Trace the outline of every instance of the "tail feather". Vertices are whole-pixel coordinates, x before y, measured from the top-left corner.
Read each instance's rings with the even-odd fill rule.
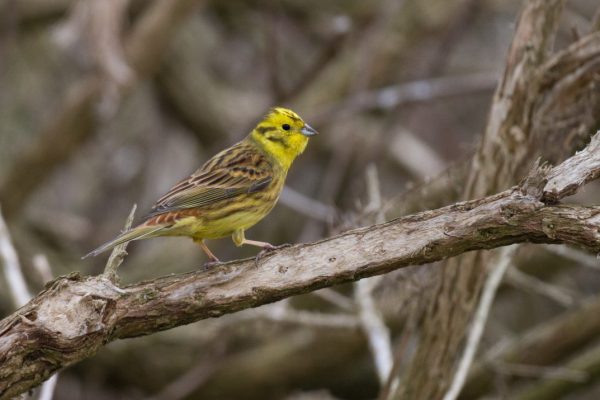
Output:
[[[144,226],[142,225],[129,230],[124,232],[112,240],[103,244],[94,250],[82,257],[84,259],[89,257],[93,257],[110,249],[120,244],[131,241],[146,238],[155,233],[165,228],[165,226]]]

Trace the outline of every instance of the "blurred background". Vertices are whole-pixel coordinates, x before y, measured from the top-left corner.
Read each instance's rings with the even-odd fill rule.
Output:
[[[119,233],[134,202],[141,218],[157,198],[218,151],[242,139],[271,105],[291,107],[320,132],[291,170],[286,189],[273,213],[247,233],[250,238],[276,244],[314,241],[340,231],[446,204],[464,185],[459,181],[436,192],[435,180],[451,178],[469,160],[484,129],[493,92],[504,68],[505,58],[522,2],[514,0],[331,0],[224,1],[156,0],[0,0],[0,203],[32,292],[37,293],[49,278],[75,271],[93,275],[102,272],[107,256],[81,260],[81,256]],[[145,337],[113,342],[93,357],[60,373],[55,399],[372,399],[383,389],[357,315],[357,288],[349,284]],[[480,351],[483,358],[499,346],[567,312],[576,312],[600,287],[599,263],[594,256],[558,246],[524,246],[495,303]],[[431,285],[429,266],[404,269],[377,281],[369,288],[390,332],[395,358],[411,352],[411,335],[423,307],[417,295]],[[131,244],[120,272],[124,284],[199,268],[207,260],[191,239],[159,238]],[[523,370],[507,363],[491,368],[490,385],[471,398],[504,396],[547,380],[554,370]],[[563,47],[588,30],[598,0],[567,1],[556,46]],[[255,255],[256,248],[236,248],[229,239],[208,243],[223,261]],[[598,342],[598,331],[591,330],[560,362],[584,353]],[[584,388],[564,398],[591,399],[600,397],[600,385],[587,378]],[[15,309],[4,276],[0,280],[0,312],[4,317]],[[592,203],[599,193],[593,185],[573,201]],[[583,377],[565,371],[563,379],[580,384]]]

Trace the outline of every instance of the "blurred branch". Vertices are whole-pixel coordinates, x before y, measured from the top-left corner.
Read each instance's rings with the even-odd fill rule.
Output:
[[[550,55],[564,2],[560,0],[547,1],[529,0],[524,5],[508,55],[504,74],[495,92],[485,133],[470,166],[466,181],[461,192],[464,199],[485,196],[514,185],[531,166],[537,156],[542,155],[547,159],[556,160],[564,156],[564,148],[555,143],[573,143],[573,138],[585,136],[599,123],[594,108],[600,100],[594,85],[594,76],[600,68],[600,42],[595,34],[584,38],[555,55]],[[470,253],[447,261],[444,267],[435,272],[439,282],[430,293],[428,312],[424,319],[417,351],[397,393],[397,398],[441,398],[446,391],[456,365],[456,356],[463,345],[466,331],[484,281],[483,266],[495,258],[495,254]],[[586,125],[587,132],[581,128]]]
[[[96,74],[91,74],[73,85],[60,107],[54,114],[53,118],[42,130],[37,139],[11,167],[0,182],[0,200],[4,205],[6,216],[10,218],[20,212],[32,192],[60,165],[67,160],[92,136],[97,122],[95,108],[103,93],[102,79]],[[186,16],[191,8],[198,1],[190,0],[158,1],[153,2],[139,18],[125,44],[126,59],[138,79],[144,79],[153,73],[158,67],[171,34],[178,26],[177,22]],[[128,81],[128,85],[119,89],[123,91],[131,90],[136,81]]]
[[[549,252],[553,253],[562,257],[580,264],[581,265],[593,269],[600,270],[600,263],[597,257],[586,253],[579,250],[562,245],[546,245],[542,247]]]
[[[33,297],[28,289],[18,258],[17,253],[12,243],[9,232],[1,212],[0,213],[0,259],[3,262],[9,290],[13,298],[16,308],[20,307],[27,303]],[[54,390],[58,379],[58,373],[51,376],[48,380],[43,383],[38,400],[51,400],[54,394]]]
[[[441,98],[457,96],[491,90],[496,86],[498,78],[496,74],[484,73],[478,73],[460,76],[432,78],[403,83],[376,90],[359,92],[337,104],[326,106],[318,114],[310,116],[310,120],[317,126],[322,121],[332,119],[338,112],[350,113],[375,110],[391,110],[405,104],[430,101]]]
[[[416,135],[406,130],[402,130],[396,134],[388,145],[388,152],[392,159],[400,165],[408,170],[415,176],[421,180],[425,180],[431,177],[438,176],[444,169],[445,163],[433,148],[422,139]]]
[[[590,32],[592,32],[600,30],[600,6],[596,11],[591,21]]]
[[[587,374],[580,371],[562,367],[554,366],[550,366],[546,367],[531,365],[508,363],[501,361],[493,361],[493,367],[499,374],[541,379],[559,379],[577,382],[584,382],[587,378]]]
[[[146,399],[148,400],[177,400],[187,398],[197,387],[202,385],[210,376],[215,371],[219,368],[222,363],[223,356],[221,346],[216,349],[208,349],[209,354],[204,354],[197,364],[179,377],[169,384],[157,394]]]
[[[328,223],[333,222],[338,214],[337,208],[327,205],[317,200],[311,198],[287,186],[285,186],[281,194],[280,203],[299,213],[314,219]]]
[[[345,311],[351,312],[355,311],[355,305],[353,301],[349,298],[342,294],[341,294],[334,290],[329,288],[325,288],[314,292],[312,294],[325,300],[331,304]]]
[[[547,191],[544,187],[547,170],[537,168],[521,185],[492,196],[418,214],[386,223],[350,231],[315,243],[295,246],[275,252],[262,258],[260,269],[256,269],[254,259],[231,262],[212,270],[173,275],[131,285],[122,289],[117,288],[102,276],[81,277],[77,274],[59,278],[25,306],[0,322],[0,398],[10,398],[35,386],[59,369],[91,356],[107,343],[116,339],[145,335],[202,319],[215,317],[326,287],[384,273],[407,266],[429,263],[476,249],[487,249],[514,243],[568,243],[595,252],[600,252],[599,207],[548,205],[540,201]],[[590,157],[600,151],[600,132],[590,144]],[[549,172],[550,176],[568,175],[572,172],[559,165]]]
[[[258,308],[243,316],[243,318],[260,318],[278,322],[283,322],[323,328],[355,328],[359,325],[359,321],[354,315],[337,313],[337,314],[298,310],[291,307],[285,299],[272,305]]]
[[[54,0],[50,1],[46,0],[19,0],[14,2],[19,22],[24,23],[58,17],[66,13],[71,6],[77,1],[75,0]],[[5,4],[14,1],[10,0],[0,0],[0,9],[4,9]]]
[[[388,378],[393,365],[393,354],[390,331],[384,322],[383,317],[375,302],[373,291],[383,278],[380,276],[367,279],[362,279],[355,283],[354,292],[354,296],[361,327],[367,338],[378,376],[381,385],[385,384]],[[369,202],[365,208],[365,213],[376,212],[375,223],[381,224],[386,220],[382,212],[382,199],[377,168],[374,164],[368,164],[366,171],[366,182]]]
[[[456,400],[465,383],[470,368],[481,339],[497,290],[500,285],[505,274],[511,265],[513,256],[517,248],[516,244],[503,248],[500,252],[496,265],[494,265],[486,280],[477,309],[474,315],[464,352],[461,358],[455,375],[448,391],[442,400]]]
[[[0,213],[0,259],[4,265],[4,271],[10,292],[16,307],[19,307],[28,302],[31,298],[18,258],[17,252],[14,247],[7,227],[1,212]]]
[[[565,364],[564,368],[570,371],[577,372],[581,375],[583,375],[583,379],[576,380],[574,379],[568,379],[559,376],[549,377],[543,380],[538,384],[531,387],[516,395],[513,399],[524,400],[541,400],[561,398],[586,386],[592,385],[600,379],[600,344],[583,352],[572,360]]]
[[[312,65],[298,77],[291,87],[285,88],[280,98],[275,100],[279,103],[288,102],[297,97],[309,88],[312,83],[316,81],[320,74],[340,52],[343,48],[343,42],[347,39],[349,32],[348,26],[342,22],[338,24],[339,28],[334,31],[333,37],[328,40],[321,52]]]
[[[600,296],[584,303],[580,308],[566,312],[527,331],[518,335],[517,339],[498,345],[482,357],[483,361],[476,363],[470,372],[467,384],[461,395],[461,399],[471,399],[478,398],[491,389],[494,381],[494,370],[492,366],[498,363],[538,366],[550,365],[562,359],[575,350],[596,339],[600,333],[600,319],[596,317],[600,314]]]
[[[537,90],[533,90],[527,101],[536,104],[543,99],[545,103],[553,105],[541,111],[525,113],[526,121],[534,114],[540,115],[535,120],[535,126],[530,128],[539,142],[529,154],[530,161],[539,155],[553,163],[560,162],[567,156],[581,147],[600,123],[600,116],[596,111],[600,105],[600,95],[597,89],[597,75],[600,70],[600,34],[596,32],[587,36],[558,53],[545,63],[539,67],[531,79],[523,79],[521,91],[535,79],[543,82]],[[483,165],[481,160],[461,162],[452,166],[435,178],[426,181],[386,202],[386,209],[393,215],[402,215],[428,208],[439,207],[459,200],[463,195],[462,191],[473,164],[479,169]],[[511,129],[504,136],[509,147],[502,152],[513,152],[523,147],[523,131],[516,128],[519,124],[506,121],[504,126]],[[506,97],[506,100],[522,106],[520,102],[514,102],[515,94]],[[497,111],[499,116],[504,116],[507,110],[501,108]],[[488,157],[492,159],[495,151],[487,150]],[[523,165],[519,167],[521,175],[528,167]],[[529,24],[522,29],[529,29],[534,24]],[[490,145],[499,142],[495,139],[489,142]],[[488,177],[488,182],[493,182],[494,177]],[[499,168],[492,163],[494,172]],[[515,162],[512,168],[517,169]],[[522,92],[517,98],[523,97]],[[495,127],[500,123],[496,120]],[[527,153],[519,152],[520,156]],[[504,89],[497,93],[503,93]]]
[[[523,272],[514,266],[507,271],[506,278],[507,282],[519,288],[542,295],[548,298],[564,307],[568,307],[573,306],[576,302],[574,295],[568,292],[566,289],[547,283],[536,277]]]

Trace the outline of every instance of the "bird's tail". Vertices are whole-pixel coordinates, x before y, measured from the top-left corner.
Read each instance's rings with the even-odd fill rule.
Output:
[[[82,259],[95,256],[112,248],[120,244],[134,240],[137,240],[150,237],[157,232],[165,228],[165,226],[157,226],[155,225],[151,226],[147,226],[141,225],[124,232],[112,240],[103,244],[83,257]]]

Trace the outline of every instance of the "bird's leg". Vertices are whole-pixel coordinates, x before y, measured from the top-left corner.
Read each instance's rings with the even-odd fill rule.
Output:
[[[207,268],[221,263],[221,262],[210,250],[204,242],[204,240],[200,239],[194,239],[194,241],[198,244],[208,257],[210,261],[205,264],[204,267]]]
[[[265,255],[274,250],[283,248],[291,246],[291,244],[285,244],[277,246],[271,244],[267,242],[246,239],[244,234],[244,230],[236,230],[232,236],[232,240],[237,247],[244,245],[250,245],[258,247],[262,249],[255,257],[255,263],[258,268],[258,261]]]

